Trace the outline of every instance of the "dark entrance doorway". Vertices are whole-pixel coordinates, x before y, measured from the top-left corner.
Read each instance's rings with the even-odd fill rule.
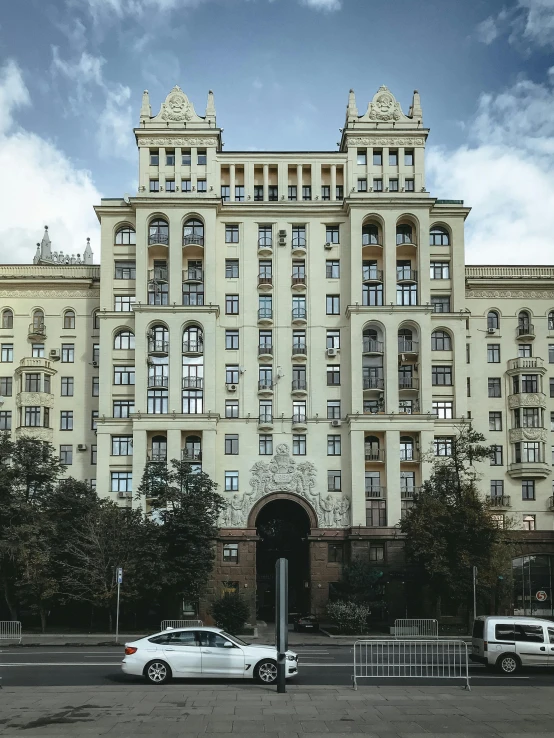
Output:
[[[260,620],[275,621],[275,564],[278,558],[287,558],[289,562],[289,613],[308,612],[310,605],[310,589],[309,543],[310,523],[308,515],[300,505],[290,500],[279,499],[268,503],[260,511],[256,520],[257,535],[261,538],[257,544],[256,560],[257,592],[257,613]]]

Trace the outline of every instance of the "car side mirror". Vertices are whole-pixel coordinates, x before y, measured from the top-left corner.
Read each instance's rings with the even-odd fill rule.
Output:
[[[234,648],[234,644],[228,641],[227,640],[224,644],[224,648]]]

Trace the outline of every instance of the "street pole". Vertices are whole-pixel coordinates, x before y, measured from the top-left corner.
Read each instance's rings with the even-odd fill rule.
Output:
[[[118,643],[119,637],[119,623],[120,601],[120,587],[122,582],[123,570],[120,566],[116,569],[117,583],[117,596],[116,619],[116,627],[115,642]]]
[[[473,603],[474,617],[475,621],[477,617],[477,601],[476,590],[477,576],[478,570],[476,566],[473,566]]]
[[[281,558],[276,561],[276,636],[277,658],[277,693],[286,693],[286,653],[288,649],[288,559]]]

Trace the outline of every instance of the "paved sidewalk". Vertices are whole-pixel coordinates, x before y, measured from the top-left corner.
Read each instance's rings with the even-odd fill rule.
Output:
[[[330,738],[444,738],[485,738],[489,736],[508,738],[543,738],[554,735],[554,687],[474,687],[470,693],[458,686],[434,687],[361,686],[357,692],[347,687],[288,685],[287,695],[278,695],[273,688],[244,683],[240,685],[172,685],[165,687],[149,687],[143,684],[95,688],[75,687],[53,688],[5,688],[0,691],[0,736],[86,737],[103,736],[114,738],[136,736],[185,736],[189,738],[211,738],[237,735],[244,736],[261,733],[266,738],[297,738],[308,735]]]

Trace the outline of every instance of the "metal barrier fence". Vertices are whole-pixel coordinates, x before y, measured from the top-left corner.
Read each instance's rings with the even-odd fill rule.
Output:
[[[22,638],[22,631],[21,622],[17,621],[0,621],[0,640],[17,640],[20,645]]]
[[[415,638],[419,637],[426,638],[438,638],[438,621],[435,619],[396,619],[394,626],[394,634],[395,638]]]
[[[161,626],[160,630],[165,630],[168,628],[179,628],[194,627],[196,626],[200,627],[204,625],[202,620],[164,620],[161,622]]]
[[[353,685],[357,690],[357,680],[361,678],[422,678],[463,679],[466,684],[466,689],[470,690],[469,677],[469,656],[467,643],[459,640],[366,640],[358,641],[354,644]]]

